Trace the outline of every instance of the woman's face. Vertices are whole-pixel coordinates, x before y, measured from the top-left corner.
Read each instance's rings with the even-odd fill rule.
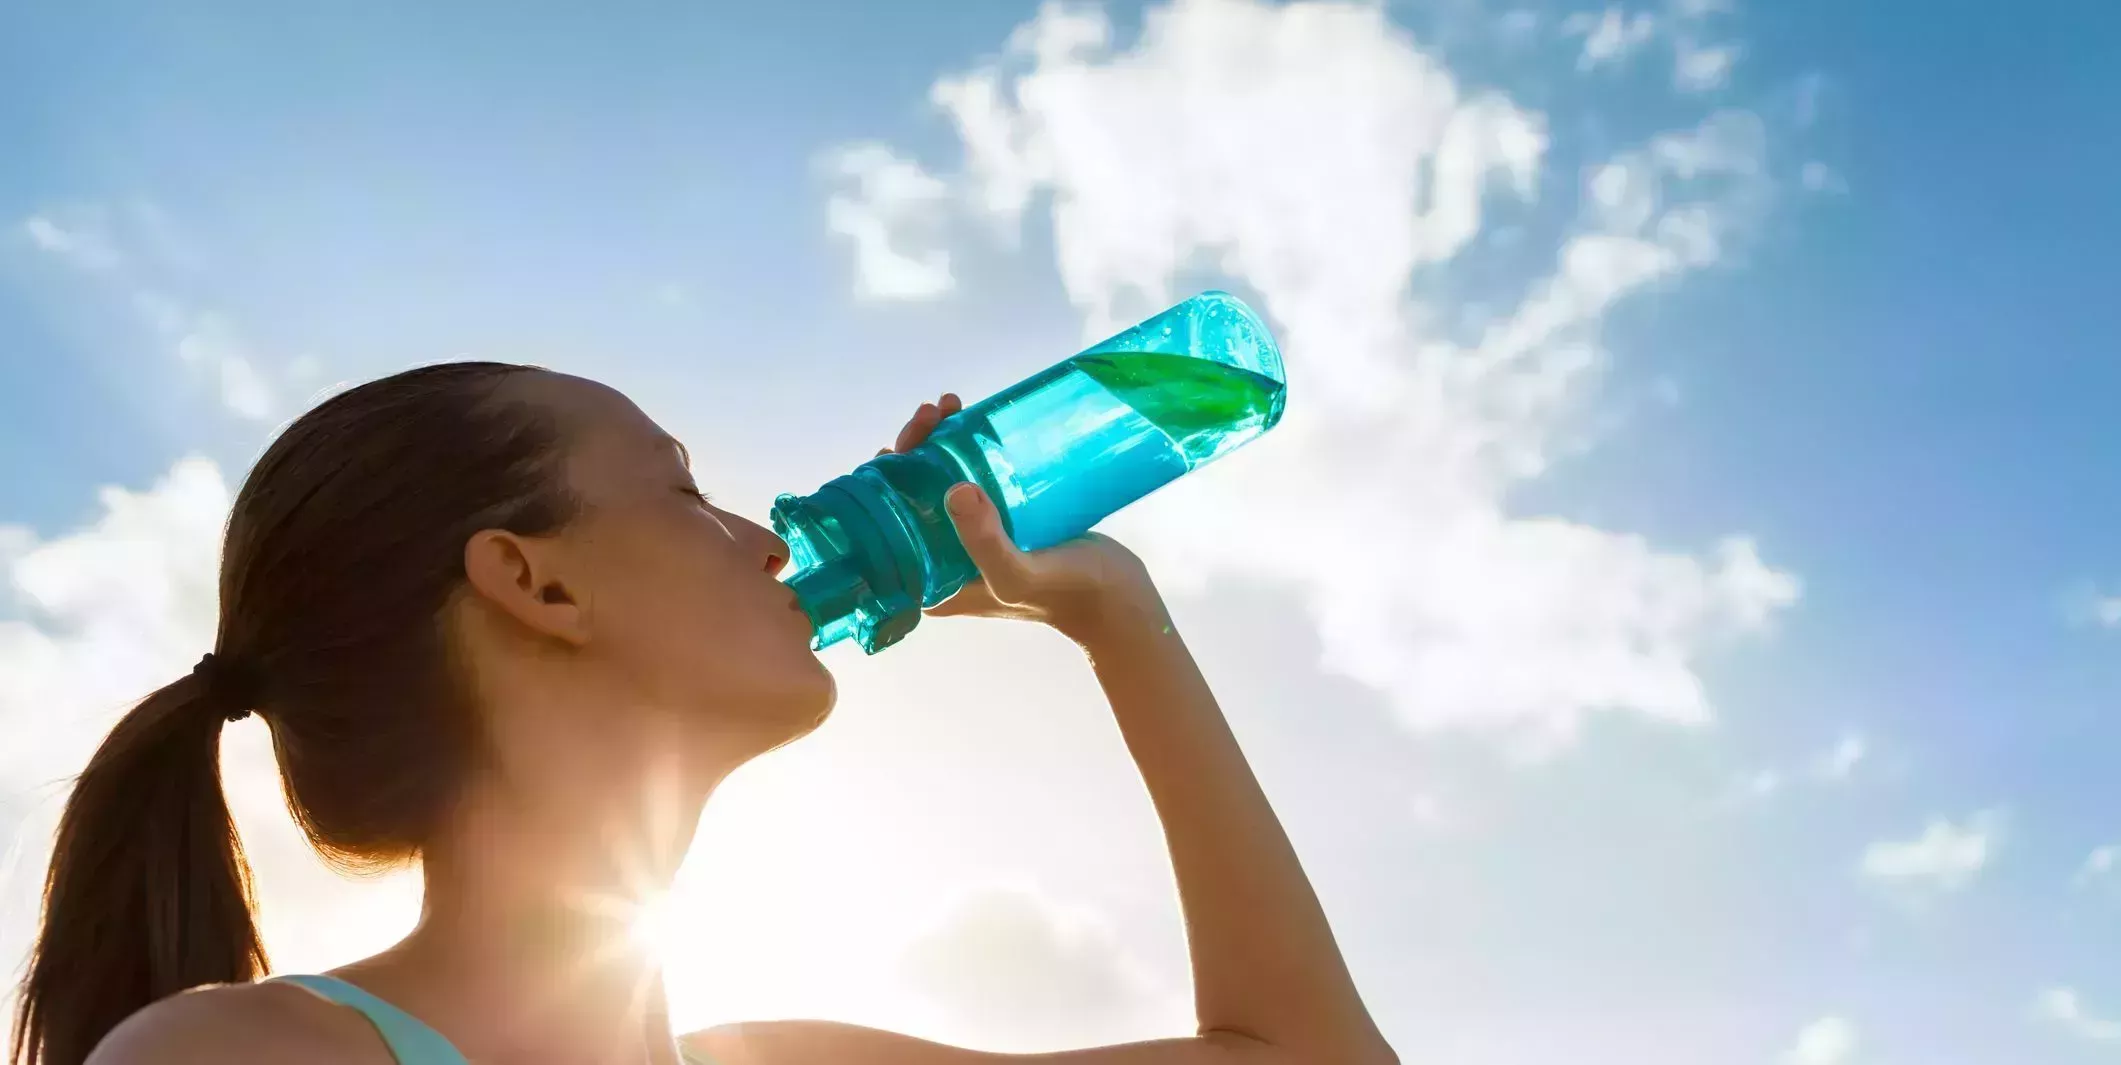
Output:
[[[787,546],[770,530],[714,506],[700,492],[683,447],[623,395],[603,385],[555,373],[524,383],[531,399],[558,410],[569,442],[566,470],[581,511],[557,539],[580,592],[588,639],[579,654],[621,689],[613,695],[654,716],[675,715],[691,735],[737,731],[769,746],[807,733],[831,710],[834,681],[810,649],[811,624],[777,574],[789,556]]]

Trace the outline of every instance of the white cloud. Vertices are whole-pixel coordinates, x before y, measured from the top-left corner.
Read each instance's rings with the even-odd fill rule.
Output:
[[[827,223],[832,232],[847,237],[854,247],[856,290],[862,297],[881,300],[929,300],[950,291],[954,284],[947,253],[937,246],[905,251],[907,245],[933,240],[931,232],[949,190],[915,162],[902,158],[879,144],[845,146],[829,161],[835,177],[853,188],[834,193],[827,203]]]
[[[1793,1045],[1783,1057],[1784,1065],[1850,1065],[1854,1062],[1858,1041],[1856,1028],[1852,1022],[1841,1016],[1827,1016],[1815,1020],[1801,1029]]]
[[[1541,17],[1537,11],[1526,9],[1517,9],[1505,13],[1498,19],[1497,32],[1507,42],[1514,44],[1527,43],[1540,27]]]
[[[1861,733],[1850,732],[1840,736],[1832,746],[1814,759],[1814,769],[1819,776],[1834,780],[1842,780],[1848,778],[1869,753],[1868,741]]]
[[[1781,774],[1771,768],[1744,774],[1737,783],[1737,792],[1740,797],[1756,800],[1764,800],[1771,797],[1781,789],[1783,782]]]
[[[1703,45],[1681,36],[1675,44],[1673,84],[1682,92],[1703,92],[1719,88],[1726,84],[1740,52],[1734,45]]]
[[[1675,15],[1682,20],[1693,22],[1703,20],[1713,15],[1729,13],[1733,8],[1733,0],[1673,0],[1672,9]]]
[[[1739,773],[1733,777],[1722,800],[1727,805],[1764,802],[1793,787],[1811,783],[1832,784],[1848,780],[1869,754],[1869,743],[1863,735],[1854,731],[1841,734],[1831,746],[1818,752],[1801,763],[1782,768],[1766,767]]]
[[[2055,986],[2043,990],[2036,996],[2033,1007],[2035,1017],[2049,1023],[2078,1038],[2095,1043],[2121,1043],[2121,1022],[2093,1015],[2085,1008],[2077,991],[2071,987]]]
[[[171,332],[175,353],[186,364],[205,371],[217,381],[222,401],[231,411],[254,420],[265,420],[273,410],[273,397],[269,387],[256,369],[254,358],[226,317],[209,311],[191,314],[189,323]]]
[[[5,588],[27,619],[0,622],[0,728],[13,737],[37,734],[28,722],[57,723],[65,718],[60,708],[121,705],[172,678],[211,644],[220,531],[230,499],[229,489],[214,464],[194,457],[177,463],[160,482],[142,493],[111,486],[99,493],[103,514],[91,525],[67,537],[41,542],[23,530],[5,557]],[[10,744],[0,759],[0,777],[19,781],[23,772],[49,768],[50,763]],[[108,717],[92,727],[97,734],[110,723]]]
[[[1839,192],[1846,191],[1846,184],[1827,164],[1815,160],[1804,163],[1800,170],[1800,183],[1807,191],[1818,192]]]
[[[1695,662],[1728,639],[1760,631],[1799,595],[1796,579],[1766,564],[1751,539],[1734,534],[1700,556],[1661,551],[1641,538],[1555,517],[1511,515],[1510,494],[1577,446],[1574,429],[1604,370],[1599,323],[1613,304],[1717,262],[1765,203],[1764,134],[1755,115],[1724,111],[1594,167],[1575,225],[1554,247],[1552,269],[1470,343],[1436,331],[1442,307],[1424,299],[1496,212],[1512,212],[1544,190],[1545,120],[1495,92],[1465,93],[1450,72],[1372,4],[1197,0],[1148,10],[1139,42],[1118,50],[1100,10],[1050,5],[1017,32],[1000,61],[939,82],[932,95],[955,120],[966,153],[962,178],[950,184],[965,206],[1010,232],[1045,193],[1061,280],[1097,336],[1168,303],[1201,270],[1224,275],[1256,294],[1281,335],[1299,391],[1276,438],[1117,521],[1176,586],[1232,573],[1297,591],[1315,618],[1325,667],[1382,691],[1408,725],[1494,727],[1541,751],[1572,735],[1586,714],[1623,711],[1688,725],[1712,715]]]
[[[1648,11],[1629,12],[1619,6],[1610,6],[1598,13],[1580,12],[1565,19],[1560,28],[1565,35],[1583,37],[1583,46],[1577,62],[1579,71],[1625,63],[1663,32],[1670,38],[1673,67],[1672,84],[1681,93],[1705,92],[1725,86],[1740,54],[1740,48],[1730,43],[1707,43],[1700,39],[1700,28],[1710,16],[1728,11],[1728,6],[1715,0],[1685,0],[1672,6],[1670,24]]]
[[[2113,592],[2093,582],[2083,581],[2069,585],[2058,598],[2058,607],[2063,618],[2071,624],[2104,629],[2121,628],[2121,593]]]
[[[254,420],[270,419],[275,409],[275,390],[227,315],[195,306],[142,279],[149,269],[146,259],[164,259],[187,264],[195,259],[175,235],[174,226],[160,210],[142,202],[125,213],[141,241],[157,249],[153,256],[128,255],[110,221],[111,213],[97,206],[76,209],[79,220],[69,228],[40,213],[25,220],[24,229],[38,246],[82,269],[104,274],[111,289],[129,302],[132,311],[181,363],[213,382],[223,405],[237,415]]]
[[[2087,856],[2073,878],[2073,883],[2081,888],[2112,882],[2116,879],[2117,871],[2121,871],[2121,844],[2104,844],[2094,848]]]
[[[1984,810],[1956,824],[1945,818],[1931,819],[1917,837],[1907,840],[1875,842],[1866,847],[1859,867],[1864,876],[1883,884],[1936,892],[1956,891],[1969,883],[1992,859],[2001,843],[2002,815],[1998,810]]]
[[[6,818],[0,865],[0,970],[14,971],[29,946],[50,840],[68,783],[119,716],[135,701],[181,675],[212,645],[216,619],[220,540],[232,494],[218,467],[204,458],[185,458],[148,489],[103,488],[98,517],[80,529],[45,541],[18,527],[0,526],[0,594],[10,598],[19,618],[0,621],[0,736],[0,808]],[[224,748],[224,782],[258,877],[265,935],[277,962],[298,970],[336,964],[362,948],[372,950],[389,940],[377,930],[406,927],[417,910],[417,886],[403,879],[353,884],[334,875],[312,854],[284,809],[267,731],[254,721],[227,727]]]
[[[2091,605],[2091,617],[2100,626],[2110,628],[2121,626],[2121,596],[2101,596],[2095,598]]]
[[[64,223],[48,214],[35,214],[24,220],[21,228],[33,244],[43,251],[56,256],[79,269],[98,272],[117,269],[125,259],[112,241],[98,212],[88,211],[76,220]]]
[[[1059,904],[1036,891],[1019,887],[987,887],[965,893],[909,946],[902,962],[907,983],[946,1011],[962,1040],[998,1049],[1028,1051],[1152,1038],[1184,1027],[1188,1006],[1157,983],[1093,911]]]
[[[1587,70],[1624,60],[1653,38],[1658,28],[1656,16],[1648,12],[1637,12],[1630,15],[1618,7],[1609,7],[1602,14],[1578,13],[1565,20],[1562,29],[1565,34],[1584,36],[1583,49],[1578,61],[1579,69]]]
[[[127,705],[181,674],[212,643],[219,534],[231,494],[217,469],[204,459],[186,459],[146,492],[107,487],[101,494],[102,513],[93,523],[69,535],[46,541],[19,529],[4,538],[10,546],[0,559],[0,593],[12,600],[20,618],[0,622],[0,734],[11,738],[0,750],[0,808],[9,813],[9,865],[0,871],[0,966],[11,971],[26,949],[49,843],[64,785]]]
[[[1742,179],[1745,192],[1756,191],[1766,156],[1765,131],[1757,116],[1747,111],[1723,110],[1710,114],[1694,129],[1680,133],[1669,133],[1653,138],[1647,151],[1671,174],[1682,180],[1706,179],[1721,175]]]

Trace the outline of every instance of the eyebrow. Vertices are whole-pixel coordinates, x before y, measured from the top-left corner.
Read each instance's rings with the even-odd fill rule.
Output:
[[[692,464],[689,451],[683,443],[672,436],[665,435],[660,440],[661,444],[675,449],[686,469],[690,472]]]

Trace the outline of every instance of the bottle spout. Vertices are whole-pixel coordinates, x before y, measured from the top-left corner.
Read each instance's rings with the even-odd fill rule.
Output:
[[[861,606],[868,589],[858,566],[844,556],[816,563],[797,571],[785,579],[811,623],[815,633],[812,647],[819,649],[842,640],[853,633],[853,626],[845,623]]]
[[[920,587],[919,557],[901,524],[875,489],[856,476],[839,477],[808,497],[780,496],[771,512],[774,529],[789,546],[793,569],[784,579],[813,626],[812,648],[820,650],[852,637],[871,655],[904,637],[920,620],[919,602],[908,594],[908,587]]]

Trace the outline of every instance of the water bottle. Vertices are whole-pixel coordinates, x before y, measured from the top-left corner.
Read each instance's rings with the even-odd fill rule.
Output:
[[[1011,539],[1025,551],[1048,547],[1081,535],[1107,515],[1264,433],[1281,419],[1287,381],[1278,347],[1258,315],[1227,292],[1199,294],[943,420],[924,443],[906,453],[881,455],[806,496],[780,495],[772,510],[772,525],[792,550],[787,581],[815,628],[813,647],[821,649],[852,636],[871,655],[899,641],[917,625],[923,608],[942,602],[977,575],[943,506],[946,491],[958,482],[976,482],[996,504]]]

